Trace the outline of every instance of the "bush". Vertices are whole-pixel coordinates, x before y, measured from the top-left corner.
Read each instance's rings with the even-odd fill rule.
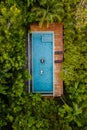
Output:
[[[14,117],[13,114],[13,106],[16,105],[17,101],[15,102],[16,99],[19,100],[22,98],[24,87],[25,86],[24,83],[25,79],[28,79],[28,75],[27,70],[24,69],[25,63],[26,63],[25,52],[25,28],[23,28],[23,18],[21,14],[21,10],[16,7],[18,6],[14,5],[12,6],[8,8],[9,7],[4,6],[3,2],[1,7],[0,5],[0,116],[0,126],[1,128],[9,124],[9,122],[12,123]],[[19,106],[18,109],[20,109]],[[17,110],[17,107],[16,108]]]

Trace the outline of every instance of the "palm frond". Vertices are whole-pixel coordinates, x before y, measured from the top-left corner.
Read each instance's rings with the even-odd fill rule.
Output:
[[[63,18],[64,14],[63,6],[62,2],[58,2],[55,0],[50,0],[52,1],[48,0],[43,0],[45,1],[41,0],[39,3],[39,5],[32,8],[31,12],[33,13],[36,19],[36,21],[39,21],[41,26],[43,23],[44,22],[51,23],[55,21],[60,22],[61,20],[61,15]]]

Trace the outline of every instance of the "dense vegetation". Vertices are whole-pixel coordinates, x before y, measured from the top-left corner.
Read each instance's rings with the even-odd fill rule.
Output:
[[[21,0],[1,0],[0,5],[0,130],[85,130],[87,126],[87,59],[87,4],[86,0]],[[26,51],[26,39],[28,31],[29,24],[33,22],[39,22],[41,26],[45,22],[47,22],[47,27],[49,23],[56,22],[62,22],[64,25],[64,59],[63,68],[61,74],[62,79],[63,77],[64,83],[64,94],[62,97],[51,99],[46,99],[36,94],[37,95],[30,94],[24,91],[27,87],[26,81],[32,77],[28,73],[26,68],[27,64]]]

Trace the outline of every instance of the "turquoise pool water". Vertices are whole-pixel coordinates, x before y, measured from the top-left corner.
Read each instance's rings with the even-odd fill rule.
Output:
[[[32,86],[32,91],[36,93],[36,92],[39,93],[37,92],[42,93],[52,93],[53,91],[53,33],[49,32],[51,33],[48,32],[48,33],[43,32],[39,33],[41,32],[37,33],[39,32],[35,32],[33,33],[32,34],[32,84],[33,88]]]

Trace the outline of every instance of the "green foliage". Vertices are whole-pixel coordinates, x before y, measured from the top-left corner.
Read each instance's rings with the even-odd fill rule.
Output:
[[[23,26],[24,20],[23,22],[23,17],[21,14],[21,10],[17,8],[17,7],[15,4],[8,8],[2,3],[2,5],[0,9],[0,130],[5,124],[5,126],[12,122],[13,120],[12,110],[11,105],[15,104],[16,105],[15,103],[16,97],[18,101],[21,97],[23,93],[24,85],[24,80],[28,78],[27,74],[25,77],[26,71],[22,68],[24,68],[26,62],[25,53],[25,29]],[[16,109],[19,109],[19,107],[17,108],[16,106]],[[9,127],[8,129],[10,129]]]
[[[69,10],[67,9],[66,17],[64,25],[64,50],[65,52],[64,56],[64,60],[62,72],[62,76],[64,81],[65,91],[65,93],[64,98],[65,102],[61,109],[60,107],[59,110],[60,119],[62,122],[62,124],[71,126],[73,130],[77,129],[79,130],[85,127],[87,123],[86,121],[87,119],[87,114],[86,116],[87,110],[86,112],[87,104],[87,95],[87,73],[86,75],[87,68],[86,66],[87,62],[86,60],[87,56],[86,52],[87,44],[87,36],[86,38],[87,33],[86,32],[87,24],[85,21],[84,25],[81,20],[81,15],[85,18],[87,17],[86,13],[86,9],[80,10],[81,7],[79,2],[76,6],[76,10],[75,8],[72,8],[72,5],[68,6]],[[70,17],[67,13],[71,12]],[[78,13],[75,13],[79,11],[79,15],[78,17]],[[84,14],[86,15],[83,15]]]
[[[3,130],[30,130],[80,130],[84,129],[87,125],[87,59],[87,7],[86,9],[87,4],[86,0],[82,1],[78,0],[39,0],[22,0],[24,1],[16,0],[1,0],[0,3],[0,129]],[[28,94],[23,91],[27,86],[23,83],[30,78],[31,78],[25,68],[26,60],[25,50],[26,46],[25,44],[26,42],[26,30],[28,30],[28,24],[33,22],[39,22],[41,26],[45,21],[47,24],[54,22],[62,22],[64,25],[64,61],[62,70],[61,74],[64,81],[64,96],[56,99],[47,99],[43,98],[39,95]]]
[[[20,112],[22,113],[18,116],[17,116],[13,125],[14,130],[18,129],[21,130],[21,129],[26,130],[32,130],[30,129],[34,130],[32,129],[36,130],[37,129],[42,130],[46,130],[51,129],[49,130],[57,129],[58,125],[59,125],[58,123],[57,116],[55,116],[57,113],[57,107],[55,105],[57,104],[53,103],[56,101],[50,100],[49,102],[49,99],[42,99],[40,95],[30,95],[28,99],[25,101],[25,105],[23,107],[23,111]],[[51,106],[53,107],[50,107]]]
[[[34,21],[35,22],[39,21],[41,26],[42,26],[43,23],[46,22],[48,26],[49,23],[57,22],[61,22],[64,15],[63,3],[59,1],[53,0],[49,1],[51,0],[46,1],[48,0],[42,0],[37,2],[39,3],[37,4],[32,8],[31,9],[31,14],[30,14],[32,18],[32,21],[30,22]]]

